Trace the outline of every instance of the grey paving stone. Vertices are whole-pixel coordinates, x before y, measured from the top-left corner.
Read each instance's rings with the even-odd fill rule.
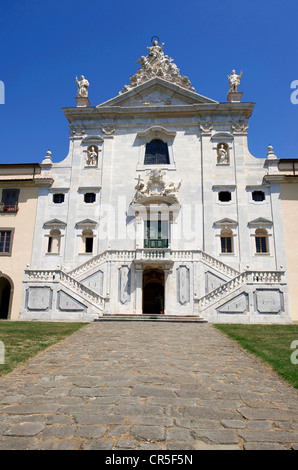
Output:
[[[130,431],[131,436],[132,436],[138,440],[153,441],[151,442],[160,441],[164,441],[165,439],[165,430],[163,427],[159,426],[147,426],[137,425],[132,427]]]
[[[109,450],[115,449],[130,450],[144,449],[161,450],[234,450],[254,448],[283,449],[297,449],[298,437],[298,392],[281,380],[266,366],[208,324],[190,324],[131,322],[89,323],[76,333],[30,360],[8,376],[0,377],[0,449]]]
[[[5,432],[4,435],[19,436],[34,436],[41,432],[44,428],[45,430],[45,425],[38,423],[32,423],[26,422],[24,423],[18,424],[14,426]]]

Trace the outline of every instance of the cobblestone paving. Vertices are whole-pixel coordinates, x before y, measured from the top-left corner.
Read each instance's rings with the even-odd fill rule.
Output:
[[[43,352],[10,374],[0,379],[0,449],[70,449],[138,450],[279,449],[298,449],[298,392],[286,384],[266,366],[261,363],[209,324],[134,322],[105,322],[88,324],[75,334]]]

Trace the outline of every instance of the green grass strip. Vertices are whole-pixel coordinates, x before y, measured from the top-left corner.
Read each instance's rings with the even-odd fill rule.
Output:
[[[276,372],[294,387],[298,389],[298,364],[293,363],[293,359],[298,359],[297,348],[291,348],[292,342],[298,341],[298,325],[257,325],[223,324],[214,324],[215,327],[237,342],[245,349],[259,358],[271,366],[274,371]]]
[[[0,340],[4,345],[4,364],[0,364],[0,376],[8,373],[21,364],[50,346],[58,342],[82,328],[86,323],[51,322],[7,321],[0,321]]]

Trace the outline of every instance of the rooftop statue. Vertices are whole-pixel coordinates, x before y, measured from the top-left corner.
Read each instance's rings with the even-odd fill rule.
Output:
[[[228,74],[229,83],[230,89],[229,87],[229,92],[237,92],[238,87],[240,83],[240,79],[242,76],[242,70],[240,74],[241,75],[237,75],[235,71],[236,70],[232,70],[230,77]]]
[[[130,77],[130,84],[125,86],[120,93],[124,93],[145,82],[155,77],[159,77],[165,80],[176,84],[191,91],[195,91],[187,77],[180,75],[180,71],[169,56],[164,54],[163,50],[164,42],[160,46],[157,40],[153,40],[152,45],[146,48],[150,51],[146,56],[142,56],[136,63],[140,64],[140,68],[137,70],[136,74]]]
[[[82,75],[81,74],[80,80],[80,82],[76,76],[76,81],[78,88],[77,98],[78,97],[88,97],[88,91],[89,83],[87,79]]]

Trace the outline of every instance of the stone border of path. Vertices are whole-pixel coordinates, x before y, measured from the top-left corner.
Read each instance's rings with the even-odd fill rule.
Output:
[[[267,366],[209,324],[138,322],[104,322],[88,324],[77,332],[39,354],[17,369],[0,379],[0,449],[105,450],[147,450],[154,451],[177,450],[185,451],[208,450],[261,450],[298,449],[298,393]]]

